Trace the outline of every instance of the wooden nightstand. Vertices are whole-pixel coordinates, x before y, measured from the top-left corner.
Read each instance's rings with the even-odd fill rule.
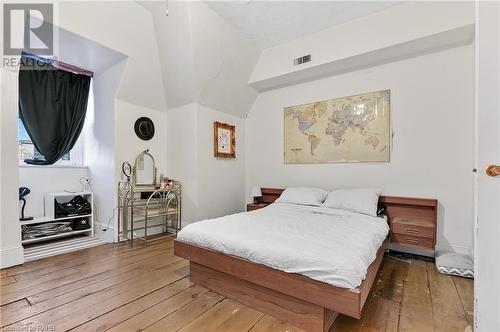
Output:
[[[426,248],[427,249],[434,249],[435,245],[435,237],[436,229],[435,224],[425,219],[411,218],[405,218],[395,217],[392,222],[392,227],[391,242],[402,245]]]
[[[436,245],[437,215],[438,201],[434,199],[408,198],[386,197],[383,199],[389,203],[386,208],[386,213],[389,218],[391,233],[390,242],[401,246],[410,247],[415,247],[423,249],[434,250]]]
[[[247,204],[247,211],[251,211],[259,209],[265,207],[269,205],[268,203],[251,203]]]

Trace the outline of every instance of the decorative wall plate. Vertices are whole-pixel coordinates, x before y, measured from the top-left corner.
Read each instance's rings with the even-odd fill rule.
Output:
[[[136,134],[140,139],[145,140],[149,140],[154,137],[155,131],[155,127],[153,122],[150,118],[146,117],[139,117],[141,118],[137,119],[134,125],[134,129]]]

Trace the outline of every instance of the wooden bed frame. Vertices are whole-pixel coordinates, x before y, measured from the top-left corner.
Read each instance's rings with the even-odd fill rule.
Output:
[[[337,287],[297,274],[285,272],[241,258],[177,240],[174,243],[174,254],[190,261],[191,281],[208,289],[272,316],[279,320],[289,323],[308,331],[327,331],[340,313],[359,319],[371,288],[373,284],[382,261],[383,256],[388,244],[387,238],[379,249],[376,258],[369,267],[365,279],[357,289],[349,289]],[[389,209],[393,206],[400,208],[407,202],[415,199],[410,198],[382,196],[378,203]],[[272,203],[279,197],[284,189],[262,188],[262,195],[261,202]]]

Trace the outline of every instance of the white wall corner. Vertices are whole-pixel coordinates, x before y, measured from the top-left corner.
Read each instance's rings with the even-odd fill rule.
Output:
[[[1,269],[13,266],[20,265],[24,263],[24,249],[20,244],[19,246],[9,247],[0,249],[0,267]]]
[[[458,253],[458,254],[470,256],[471,254],[471,247],[462,245],[452,244],[439,244],[439,242],[436,246],[436,251],[442,251]]]
[[[59,20],[58,24],[61,28],[65,29],[128,57],[127,64],[123,70],[123,79],[117,89],[117,95],[120,99],[158,110],[164,110],[166,106],[163,84],[160,68],[160,59],[154,26],[149,12],[135,1],[59,1]]]
[[[194,102],[215,110],[242,117],[247,114],[257,96],[257,91],[247,84],[261,51],[256,44],[215,12],[206,4],[202,2],[185,2],[179,1],[171,3],[171,12],[178,14],[165,17],[162,3],[156,2],[147,2],[143,5],[151,11],[155,28],[168,109],[183,107]],[[238,99],[238,103],[233,102]]]

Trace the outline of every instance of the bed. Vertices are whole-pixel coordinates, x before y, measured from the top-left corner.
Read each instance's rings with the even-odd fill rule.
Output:
[[[176,255],[190,260],[191,280],[213,291],[308,331],[327,331],[339,313],[360,319],[362,310],[379,268],[388,243],[389,226],[386,219],[338,210],[288,204],[276,203],[262,209],[204,221],[187,226],[179,234],[174,244],[174,251]],[[263,202],[273,203],[281,193],[281,189],[262,188]],[[400,206],[402,198],[382,197],[378,202],[388,207],[392,204]]]

